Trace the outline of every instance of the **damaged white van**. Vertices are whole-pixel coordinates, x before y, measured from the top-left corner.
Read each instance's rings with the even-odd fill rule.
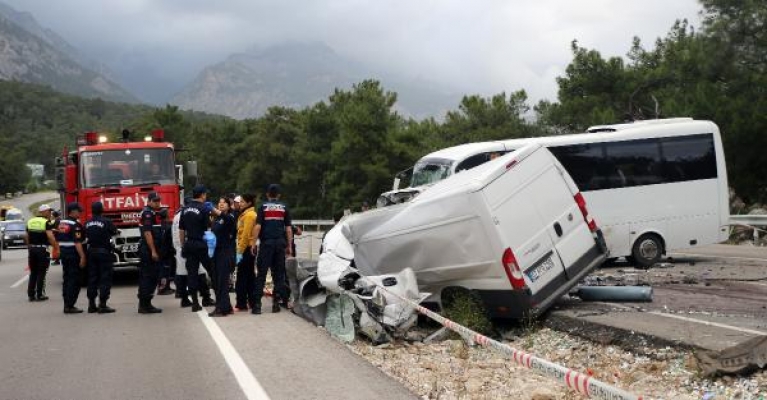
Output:
[[[455,288],[470,289],[481,297],[489,313],[495,317],[518,318],[542,312],[586,275],[605,260],[607,250],[600,231],[589,214],[584,200],[570,176],[547,149],[537,144],[531,144],[478,166],[440,181],[409,202],[352,215],[332,229],[339,230],[350,246],[326,243],[325,251],[332,253],[334,248],[345,248],[342,255],[322,254],[318,270],[324,269],[323,260],[345,258],[364,275],[394,274],[409,267],[415,272],[420,290],[433,294],[427,301],[439,301],[444,290]],[[339,234],[327,234],[337,239]],[[351,246],[354,255],[347,253]]]

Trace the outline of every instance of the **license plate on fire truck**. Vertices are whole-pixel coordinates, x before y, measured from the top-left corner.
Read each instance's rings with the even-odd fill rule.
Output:
[[[122,252],[125,253],[133,253],[137,252],[139,247],[139,243],[130,243],[128,244],[124,244],[122,247]]]

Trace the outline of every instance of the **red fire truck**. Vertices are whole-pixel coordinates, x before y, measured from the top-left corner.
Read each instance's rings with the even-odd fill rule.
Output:
[[[153,130],[150,135],[138,141],[131,141],[131,133],[124,129],[121,142],[110,143],[105,135],[100,135],[96,132],[88,132],[77,137],[77,151],[64,151],[63,156],[56,159],[57,180],[62,207],[71,202],[78,202],[85,208],[80,218],[82,223],[92,217],[91,203],[100,200],[104,206],[104,216],[110,218],[120,231],[115,240],[115,266],[130,266],[139,263],[138,248],[140,237],[138,226],[141,210],[147,205],[147,196],[151,191],[161,195],[162,206],[168,209],[168,213],[172,217],[182,201],[183,168],[175,163],[175,153],[173,145],[164,141],[164,130]]]

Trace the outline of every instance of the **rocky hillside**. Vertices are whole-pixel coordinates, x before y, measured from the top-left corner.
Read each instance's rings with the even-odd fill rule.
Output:
[[[87,97],[100,97],[108,100],[130,102],[138,102],[134,96],[107,77],[108,69],[96,62],[88,60],[62,38],[54,32],[39,25],[30,14],[18,12],[0,2],[0,80],[20,81],[47,85],[59,91]]]
[[[354,83],[370,78],[381,80],[385,88],[399,93],[397,108],[404,114],[416,117],[437,116],[458,104],[459,96],[452,95],[423,83],[400,78],[382,77],[360,65],[339,55],[326,45],[319,43],[293,43],[262,49],[254,49],[247,52],[233,55],[223,62],[210,66],[203,71],[173,99],[172,103],[182,108],[226,115],[236,118],[256,117],[263,114],[270,106],[304,107],[327,98],[337,88],[349,88]]]

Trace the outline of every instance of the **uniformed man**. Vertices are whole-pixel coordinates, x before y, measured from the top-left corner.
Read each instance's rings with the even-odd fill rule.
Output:
[[[55,234],[60,250],[60,257],[63,268],[63,286],[64,314],[73,314],[82,313],[83,310],[75,306],[80,292],[80,270],[86,267],[86,257],[83,246],[85,238],[82,224],[78,221],[82,208],[78,202],[67,204],[67,218],[61,220],[58,228],[58,232]]]
[[[87,260],[89,277],[88,282],[87,296],[89,300],[88,313],[112,313],[116,310],[107,305],[111,290],[114,259],[111,240],[118,232],[112,221],[102,216],[104,207],[100,200],[92,203],[93,218],[85,223],[85,234],[87,241]],[[96,305],[96,297],[99,297],[99,306]]]
[[[199,268],[201,264],[208,270],[208,274],[213,278],[211,262],[204,236],[210,222],[210,214],[216,212],[211,204],[206,202],[207,198],[207,189],[202,185],[198,185],[193,188],[193,200],[182,212],[179,223],[179,237],[182,244],[182,255],[185,259],[185,263],[188,276],[188,291],[192,298],[192,311],[196,312],[202,310],[199,300],[198,292],[199,286]]]
[[[38,215],[27,222],[26,237],[26,241],[28,249],[28,265],[30,270],[27,294],[30,302],[37,301],[45,301],[49,299],[45,292],[45,280],[50,262],[50,257],[48,251],[49,245],[53,247],[55,253],[59,252],[58,244],[55,239],[54,232],[55,227],[50,219],[52,209],[49,205],[43,204],[38,209]]]
[[[274,294],[272,308],[272,313],[280,312],[280,301],[286,302],[288,298],[285,274],[285,263],[286,255],[292,255],[292,245],[293,239],[290,214],[286,205],[279,201],[280,195],[280,186],[272,183],[267,190],[267,200],[258,208],[256,223],[253,234],[254,238],[251,244],[254,256],[256,251],[256,238],[261,242],[258,249],[257,272],[255,281],[253,314],[261,314],[261,304],[267,271],[271,270],[272,279],[274,283]]]
[[[148,194],[147,205],[142,211],[140,222],[140,226],[141,238],[139,246],[140,266],[140,273],[138,293],[139,304],[137,313],[146,314],[160,313],[162,310],[153,306],[151,302],[159,277],[162,259],[161,258],[161,244],[165,228],[163,219],[160,212],[161,208],[161,198],[158,193],[152,192]]]

